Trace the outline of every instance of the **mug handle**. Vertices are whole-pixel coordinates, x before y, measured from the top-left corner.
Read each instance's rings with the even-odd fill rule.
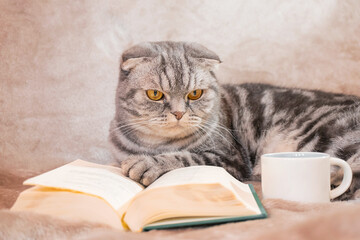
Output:
[[[343,179],[340,185],[330,191],[330,199],[333,199],[339,196],[345,192],[349,187],[352,181],[352,171],[350,166],[346,161],[336,158],[332,158],[334,157],[330,158],[330,163],[331,165],[335,165],[341,167],[343,170]]]

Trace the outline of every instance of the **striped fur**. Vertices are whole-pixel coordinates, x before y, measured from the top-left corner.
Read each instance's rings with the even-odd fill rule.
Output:
[[[346,198],[359,189],[360,157],[360,99],[356,97],[310,90],[283,88],[262,84],[219,85],[213,72],[220,60],[217,55],[199,44],[182,42],[157,42],[136,45],[123,53],[120,76],[116,97],[116,113],[110,128],[110,140],[113,146],[115,156],[126,175],[147,186],[164,173],[176,168],[194,165],[214,165],[223,167],[239,180],[254,179],[259,175],[259,159],[262,154],[270,152],[293,151],[312,151],[325,152],[348,161],[355,174],[354,181]],[[149,89],[154,89],[165,93],[165,98],[159,101],[151,101],[144,92]],[[188,100],[185,95],[196,89],[204,89],[203,96],[197,100]],[[171,112],[179,111],[186,112],[181,120],[177,120]],[[339,176],[334,173],[334,185]]]

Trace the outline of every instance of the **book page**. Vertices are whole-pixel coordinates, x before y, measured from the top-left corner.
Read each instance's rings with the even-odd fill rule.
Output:
[[[253,195],[251,194],[245,194],[239,186],[239,184],[234,181],[232,181],[231,184],[238,198],[242,199],[246,204],[248,208],[259,214],[261,214],[261,212]],[[247,185],[248,191],[251,192],[249,185]]]
[[[251,193],[250,189],[248,188],[247,184],[242,183],[229,174],[224,168],[213,166],[204,166],[194,166],[176,169],[169,172],[165,174],[158,179],[146,189],[150,189],[160,187],[172,186],[190,184],[203,184],[220,183],[229,188],[233,189],[231,182],[236,181],[238,186],[242,191],[246,192]]]
[[[139,192],[140,192],[144,189],[141,185],[122,175],[118,168],[114,167],[91,163],[82,160],[78,160],[63,166],[29,179],[24,182],[25,185],[36,185],[76,191],[98,196],[106,201],[116,210],[118,210]]]
[[[165,174],[151,184],[147,189],[151,189],[161,187],[173,186],[189,184],[201,184],[220,183],[229,184],[227,177],[228,174],[225,169],[220,167],[210,166],[192,166],[190,167],[180,168],[171,171]]]
[[[173,186],[191,184],[206,184],[219,183],[233,192],[239,200],[241,200],[245,206],[252,210],[256,212],[260,211],[257,206],[256,202],[248,185],[241,182],[236,179],[231,175],[223,168],[214,166],[192,166],[188,167],[176,169],[165,174],[158,179],[147,188],[146,187],[146,191],[155,188]]]

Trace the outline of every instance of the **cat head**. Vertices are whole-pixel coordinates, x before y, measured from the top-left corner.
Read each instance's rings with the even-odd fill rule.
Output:
[[[217,66],[221,61],[216,54],[199,44],[183,42],[149,42],[134,46],[124,52],[121,58],[120,75],[116,99],[117,112],[115,120],[120,123],[122,129],[127,132],[135,131],[147,135],[166,138],[182,138],[197,131],[205,131],[214,119],[214,115],[219,107],[219,93],[218,84],[214,72]]]

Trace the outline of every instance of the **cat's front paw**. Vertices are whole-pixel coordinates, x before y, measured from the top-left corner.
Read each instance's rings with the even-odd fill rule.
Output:
[[[124,175],[144,185],[144,186],[148,186],[149,185],[165,172],[165,170],[161,168],[154,158],[150,156],[142,155],[135,155],[129,157],[125,160],[121,162],[121,167]]]

